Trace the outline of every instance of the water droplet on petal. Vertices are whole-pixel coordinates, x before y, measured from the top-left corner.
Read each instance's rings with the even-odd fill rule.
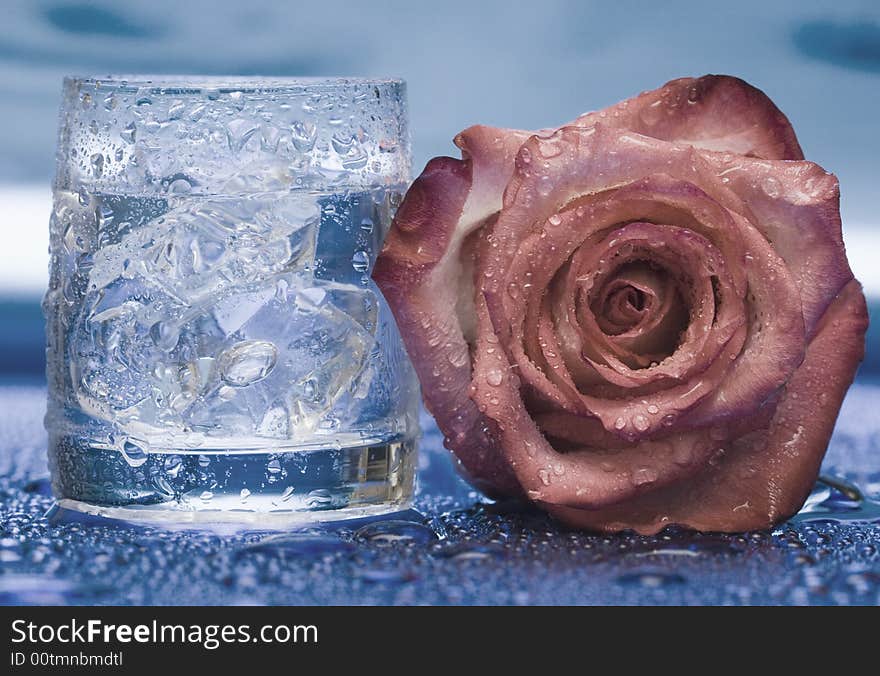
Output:
[[[771,198],[775,199],[779,196],[782,188],[780,181],[773,176],[767,176],[762,180],[761,185],[762,190]]]
[[[642,485],[652,483],[658,479],[658,473],[654,468],[646,467],[645,468],[641,468],[635,471],[633,475],[633,483],[637,485]]]

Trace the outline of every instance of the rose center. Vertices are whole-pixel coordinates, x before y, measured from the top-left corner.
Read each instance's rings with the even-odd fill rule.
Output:
[[[680,342],[682,333],[687,327],[689,313],[675,277],[664,268],[648,261],[637,260],[625,263],[611,272],[595,293],[589,294],[589,305],[599,327],[605,335],[615,342],[624,342],[629,346],[637,344],[642,357],[649,356],[650,362],[640,358],[634,366],[661,361],[675,352]]]

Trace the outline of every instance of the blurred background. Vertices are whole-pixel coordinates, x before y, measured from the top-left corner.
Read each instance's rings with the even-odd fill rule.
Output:
[[[0,228],[0,381],[39,382],[43,377],[43,329],[39,303],[46,281],[48,216],[61,77],[66,74],[165,73],[268,75],[395,75],[408,80],[415,172],[433,155],[454,153],[451,139],[459,130],[475,122],[532,129],[554,125],[680,76],[722,72],[740,76],[766,91],[793,122],[807,156],[840,176],[845,237],[853,268],[865,286],[876,322],[880,324],[880,231],[876,208],[880,146],[880,4],[873,0],[831,2],[743,0],[733,3],[543,0],[539,3],[479,0],[342,2],[153,0],[0,0]],[[872,328],[862,378],[880,374],[880,333]]]

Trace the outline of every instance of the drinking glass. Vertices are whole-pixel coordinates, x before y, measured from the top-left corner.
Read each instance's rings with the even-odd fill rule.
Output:
[[[49,457],[53,489],[62,506],[115,518],[167,522],[230,522],[272,527],[306,521],[364,516],[407,508],[412,498],[416,455],[418,386],[386,303],[370,277],[370,269],[411,174],[404,82],[392,79],[291,79],[113,76],[105,78],[64,79],[51,229],[49,290],[46,295]]]

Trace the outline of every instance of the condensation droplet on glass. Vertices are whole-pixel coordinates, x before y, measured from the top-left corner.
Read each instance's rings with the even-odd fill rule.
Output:
[[[94,176],[99,179],[103,175],[104,165],[104,155],[101,153],[93,153],[90,158],[90,162]]]
[[[124,127],[120,132],[120,138],[124,141],[129,144],[133,144],[136,139],[136,127],[135,123],[131,122]]]
[[[369,254],[364,250],[357,250],[352,257],[352,267],[359,272],[366,272],[369,266]]]

